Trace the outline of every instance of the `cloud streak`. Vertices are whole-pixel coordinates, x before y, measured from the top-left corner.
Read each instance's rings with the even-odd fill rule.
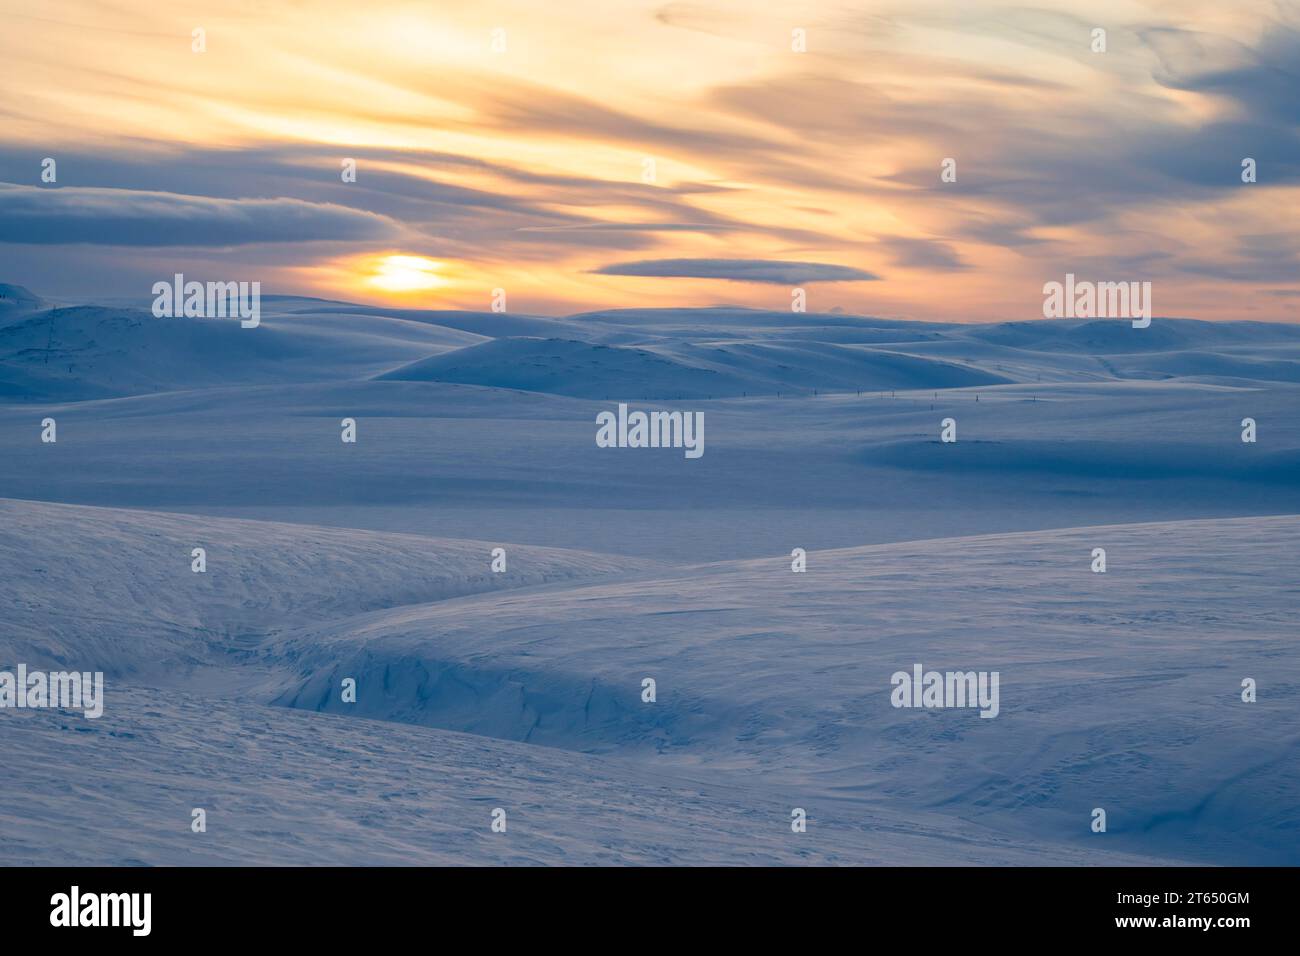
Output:
[[[223,199],[152,191],[70,187],[48,189],[0,183],[0,242],[41,245],[94,244],[98,245],[161,247],[171,246],[218,247],[266,243],[274,244],[327,241],[392,239],[401,233],[396,223],[386,217],[337,205],[286,198],[262,199]]]
[[[866,10],[845,0],[811,0],[798,11],[807,52],[790,49],[791,14],[740,0],[627,1],[542,8],[523,0],[493,3],[510,41],[495,51],[479,3],[449,0],[433,9],[391,0],[281,5],[214,19],[203,0],[178,0],[166,15],[143,0],[60,0],[63,23],[19,18],[0,37],[0,58],[13,65],[0,147],[0,225],[8,262],[28,267],[55,244],[62,262],[36,272],[79,280],[120,272],[119,248],[256,249],[267,287],[344,298],[365,296],[362,263],[387,254],[428,256],[444,263],[443,305],[480,309],[491,288],[509,289],[512,308],[567,312],[621,305],[695,305],[702,289],[688,279],[718,279],[733,304],[770,306],[772,284],[823,283],[824,304],[903,318],[999,319],[1036,314],[1044,276],[1102,268],[1118,279],[1160,280],[1160,303],[1172,312],[1209,318],[1264,313],[1283,299],[1264,287],[1300,285],[1285,273],[1300,254],[1300,227],[1280,213],[1300,203],[1300,16],[1293,2],[1265,3],[1249,18],[1201,2],[1174,7],[1099,0],[1085,13],[1071,0],[969,5],[945,0],[884,0]],[[196,56],[175,21],[208,23],[208,52]],[[38,161],[48,154],[60,158],[59,189],[40,186]],[[339,181],[340,160],[357,160],[357,182]],[[1241,182],[1242,158],[1257,160],[1258,182]],[[1095,25],[1107,28],[1107,52],[1090,49]],[[956,180],[940,180],[944,159],[955,161]]]
[[[601,275],[671,278],[695,278],[778,284],[794,284],[816,282],[876,281],[880,277],[864,270],[839,265],[813,262],[730,259],[659,259],[611,264],[593,271]]]

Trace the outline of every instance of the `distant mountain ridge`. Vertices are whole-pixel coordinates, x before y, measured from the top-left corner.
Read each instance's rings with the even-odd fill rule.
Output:
[[[262,327],[246,330],[228,319],[158,318],[145,308],[86,305],[55,307],[22,286],[0,283],[0,402],[69,402],[236,385],[275,385],[361,381],[465,384],[580,398],[668,400],[889,390],[936,390],[1019,383],[1190,378],[1210,382],[1300,382],[1300,327],[1282,324],[1158,319],[1146,330],[1115,320],[1039,320],[977,325],[890,320],[836,313],[791,313],[727,307],[607,310],[559,318],[461,310],[391,309],[295,296],[264,296]]]
[[[0,318],[7,313],[21,311],[30,311],[46,307],[44,302],[41,298],[22,286],[0,282]]]

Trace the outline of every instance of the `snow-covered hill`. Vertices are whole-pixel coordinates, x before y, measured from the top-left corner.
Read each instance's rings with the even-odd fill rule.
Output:
[[[1293,626],[1300,527],[1300,336],[1291,326],[1178,321],[936,324],[732,308],[609,310],[564,318],[381,308],[268,294],[258,329],[223,320],[154,318],[140,303],[52,304],[17,286],[0,288],[0,666],[105,671],[106,711],[97,721],[71,711],[0,710],[0,834],[8,861],[27,863],[1300,863],[1300,671]],[[596,417],[622,403],[703,415],[704,453],[598,446]],[[1000,674],[998,714],[891,706],[892,675],[922,669]],[[209,809],[208,834],[190,833],[189,811]],[[508,810],[509,833],[490,832],[492,808]],[[793,808],[808,810],[808,833],[790,830]],[[1095,807],[1109,815],[1105,835],[1089,829]],[[807,550],[807,572],[790,571],[794,548]],[[492,548],[505,548],[507,571],[491,571]],[[1095,548],[1107,549],[1107,573],[1091,571]]]
[[[139,307],[84,305],[53,308],[23,287],[0,284],[0,402],[63,402],[236,385],[382,380],[461,383],[592,398],[688,399],[882,390],[939,390],[1019,382],[1171,379],[1247,382],[1300,382],[1300,331],[1288,325],[1159,319],[1144,330],[1116,320],[1043,321],[969,325],[893,321],[839,314],[799,314],[738,309],[614,310],[560,318],[456,311],[391,309],[285,296],[266,296],[260,326],[246,330],[234,319],[155,318],[143,301]]]
[[[6,503],[7,524],[66,527],[46,544],[46,559],[79,541],[83,556],[62,563],[3,553],[6,568],[43,565],[22,587],[2,656],[89,669],[103,659],[155,656],[170,666],[111,671],[104,719],[54,712],[5,713],[0,746],[30,770],[0,786],[0,818],[22,835],[10,850],[27,863],[53,861],[49,834],[86,831],[89,794],[113,822],[76,851],[86,862],[841,862],[845,863],[1296,862],[1300,732],[1288,719],[1300,697],[1288,558],[1300,544],[1300,518],[1285,517],[1102,527],[811,552],[806,573],[791,572],[788,556],[669,570],[584,561],[617,574],[606,582],[557,575],[547,584],[453,597],[436,569],[424,595],[410,565],[439,559],[394,548],[398,536]],[[920,663],[927,669],[1000,673],[999,713],[893,708],[891,675]],[[167,558],[195,529],[241,541],[237,570],[207,572],[226,600],[182,594]],[[202,667],[177,669],[179,635],[211,643]],[[60,637],[56,662],[26,639],[49,623]],[[185,829],[191,805],[209,808],[210,831],[199,840]],[[801,843],[787,825],[792,807],[805,807],[815,824]],[[510,839],[493,842],[489,812],[502,805],[511,817]],[[275,622],[262,636],[228,639],[241,621]],[[573,562],[577,557],[522,551],[523,561]],[[1107,573],[1091,572],[1092,547],[1107,548]],[[1108,811],[1108,833],[1088,829],[1095,806]],[[1258,682],[1258,702],[1241,701],[1242,679]],[[345,677],[356,680],[357,703],[342,702]],[[656,700],[643,701],[644,678],[656,680]]]
[[[0,564],[8,584],[0,595],[0,663],[99,670],[113,676],[147,674],[156,679],[180,674],[194,667],[233,664],[267,635],[311,621],[321,622],[377,609],[442,600],[456,596],[653,567],[651,562],[574,551],[509,545],[505,573],[491,571],[492,549],[504,544],[220,518],[199,517],[0,499]],[[204,550],[204,572],[193,571],[195,548]]]
[[[24,711],[0,721],[0,743],[12,772],[0,775],[0,823],[7,865],[244,865],[425,866],[502,865],[719,865],[1132,864],[1161,862],[1113,850],[1109,845],[1038,846],[925,811],[896,812],[838,800],[805,801],[802,795],[759,786],[739,787],[661,768],[467,735],[267,707],[246,700],[198,697],[153,689],[109,687],[109,711],[93,724],[50,711]],[[808,832],[793,834],[789,823],[795,806],[808,811]],[[206,810],[206,833],[190,832],[192,809]],[[506,833],[491,832],[492,810],[506,811]]]
[[[21,308],[9,313],[0,308],[0,401],[73,401],[224,386],[359,379],[430,354],[482,341],[481,337],[460,330],[381,316],[320,315],[309,318],[268,310],[256,328],[244,329],[237,318],[156,317],[146,309],[75,306],[63,308]]]
[[[1300,788],[1300,729],[1285,718],[1300,705],[1300,663],[1292,620],[1296,586],[1286,569],[1300,542],[1300,517],[1101,527],[935,541],[811,553],[806,573],[792,573],[789,557],[705,566],[607,584],[595,583],[525,595],[494,594],[384,612],[302,629],[272,643],[268,663],[289,662],[296,675],[278,703],[396,720],[573,750],[652,755],[680,764],[758,773],[823,797],[849,796],[875,805],[925,807],[1042,840],[1081,844],[1093,835],[1081,823],[1094,806],[1108,807],[1111,840],[1129,852],[1296,863],[1300,858],[1300,810],[1277,799]],[[1000,713],[986,720],[975,710],[924,712],[890,706],[891,676],[920,662],[926,669],[1000,672]],[[358,703],[345,705],[330,690],[346,675],[358,680]],[[1249,705],[1240,698],[1243,678],[1259,682],[1261,699]],[[647,705],[639,695],[644,677],[656,680],[658,700]],[[1091,572],[1092,550],[1106,548],[1107,573]]]

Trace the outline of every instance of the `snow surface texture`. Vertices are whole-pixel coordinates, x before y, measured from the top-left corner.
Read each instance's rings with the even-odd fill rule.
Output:
[[[561,318],[403,310],[267,296],[259,329],[214,319],[155,319],[145,307],[52,304],[15,285],[0,292],[0,666],[105,671],[105,716],[55,710],[0,710],[0,841],[8,864],[801,863],[959,864],[1300,863],[1300,662],[1294,626],[1300,541],[1300,330],[1278,325],[1157,319],[1144,331],[1116,321],[947,325],[728,309],[614,311]],[[617,403],[705,412],[705,456],[688,461],[679,449],[597,449],[595,415]],[[919,663],[929,670],[998,671],[1001,710],[893,708],[890,677]],[[958,442],[939,442],[940,419],[957,420]],[[58,420],[58,443],[39,441],[43,417]],[[357,444],[339,441],[343,417],[358,421]],[[208,832],[191,833],[191,808],[207,809]],[[1242,418],[1257,419],[1259,442],[1240,441]],[[1090,831],[1093,807],[1107,810],[1107,833]],[[807,549],[808,571],[791,573],[794,547]],[[190,571],[193,547],[207,550],[207,572]],[[807,833],[791,832],[794,807],[807,810]],[[1107,573],[1089,570],[1096,547],[1107,549]],[[1258,682],[1258,701],[1241,701],[1242,679]],[[507,833],[490,830],[496,807],[507,810]],[[356,703],[341,700],[343,678],[357,680]],[[507,550],[505,573],[489,568],[495,547]],[[656,680],[656,702],[641,701],[644,677]]]

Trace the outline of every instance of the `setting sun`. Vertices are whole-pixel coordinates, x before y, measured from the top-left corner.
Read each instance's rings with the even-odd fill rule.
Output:
[[[390,255],[379,260],[368,280],[369,284],[389,292],[408,292],[428,290],[444,284],[444,280],[435,274],[441,267],[440,263],[423,257],[403,255]]]

